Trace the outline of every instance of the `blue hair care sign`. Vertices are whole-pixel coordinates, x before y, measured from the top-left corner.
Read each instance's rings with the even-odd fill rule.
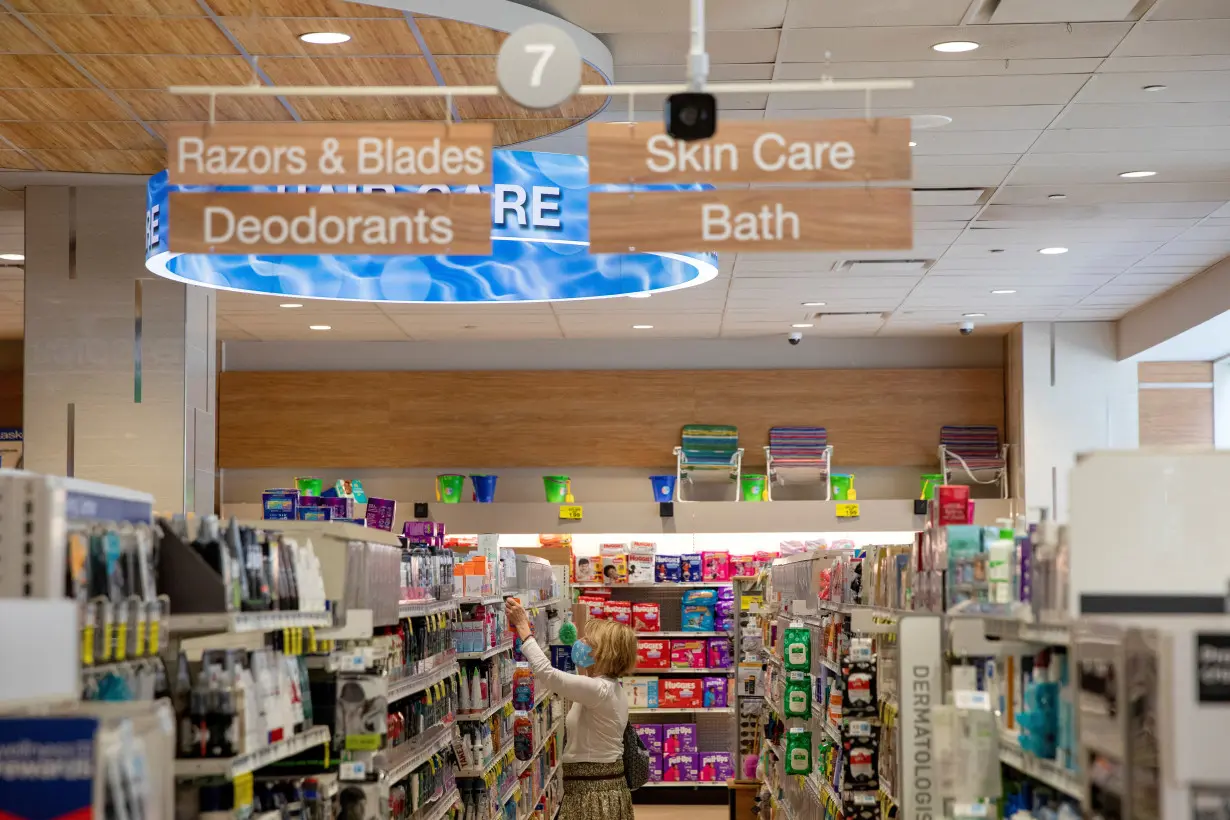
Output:
[[[602,298],[686,288],[711,280],[717,273],[715,253],[589,254],[588,159],[580,156],[518,151],[496,151],[493,156],[493,186],[453,187],[453,192],[491,192],[493,253],[490,257],[351,255],[243,255],[175,254],[168,251],[169,195],[172,191],[246,191],[267,193],[354,192],[379,195],[397,192],[450,192],[448,186],[428,185],[410,187],[394,185],[205,187],[169,185],[165,171],[151,178],[147,190],[146,267],[159,276],[213,288],[290,297],[401,303],[500,303]],[[700,190],[702,185],[652,185],[655,190]],[[611,186],[595,186],[592,190],[620,190]]]

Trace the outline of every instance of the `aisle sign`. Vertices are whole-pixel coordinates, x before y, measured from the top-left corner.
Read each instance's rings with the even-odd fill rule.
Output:
[[[594,193],[590,195],[590,253],[627,253],[673,251],[803,251],[904,250],[912,248],[912,191],[908,188],[845,188],[817,190],[793,189],[618,193]]]
[[[939,769],[936,753],[934,709],[943,705],[942,628],[940,615],[910,614],[900,617],[898,624],[898,724],[901,741],[901,769],[898,775],[897,792],[902,820],[938,820],[943,814]]]
[[[590,184],[639,184],[673,182],[735,183],[740,182],[857,182],[912,179],[912,155],[909,147],[911,124],[907,118],[760,121],[723,120],[711,140],[678,141],[665,134],[661,122],[617,123],[596,123],[588,125]]]
[[[360,194],[292,194],[213,192],[194,193],[174,192],[170,196],[169,250],[174,253],[304,255],[489,255],[491,251],[491,197],[485,194],[394,194],[379,196]]]
[[[836,516],[839,518],[857,518],[860,514],[858,503],[838,503],[836,506]]]
[[[397,184],[492,184],[492,123],[468,123],[462,124],[381,122],[365,123],[173,123],[167,126],[169,183],[180,185],[336,184],[373,184],[379,187]]]
[[[559,510],[559,520],[582,520],[582,507],[579,505],[562,505]]]

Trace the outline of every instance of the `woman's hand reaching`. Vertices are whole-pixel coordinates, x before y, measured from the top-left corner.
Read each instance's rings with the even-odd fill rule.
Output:
[[[532,636],[530,628],[527,614],[522,606],[513,598],[510,597],[505,599],[505,604],[506,616],[510,627],[514,629],[520,638],[524,640]]]

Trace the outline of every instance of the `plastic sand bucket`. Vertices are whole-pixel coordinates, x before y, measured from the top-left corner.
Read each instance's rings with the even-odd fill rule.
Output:
[[[655,501],[664,502],[673,500],[676,482],[676,475],[657,475],[649,477],[652,484],[653,492]]]
[[[568,490],[569,476],[543,476],[544,488],[547,502],[552,503],[565,503]]]
[[[301,496],[321,497],[323,490],[323,483],[320,478],[310,477],[296,477],[295,482]]]
[[[938,474],[922,474],[920,477],[920,499],[927,500],[933,499],[936,487],[943,483],[942,475]]]
[[[763,501],[765,490],[765,476],[760,474],[743,474],[741,478],[742,501]]]
[[[447,504],[453,504],[460,503],[465,479],[464,475],[445,474],[436,476],[436,490],[437,500]]]
[[[845,501],[849,499],[849,494],[853,484],[853,475],[849,474],[841,474],[833,473],[830,478],[832,499],[838,501]]]
[[[494,500],[495,489],[498,476],[494,475],[471,475],[470,477],[473,487],[474,493],[473,500],[479,503],[492,503]]]

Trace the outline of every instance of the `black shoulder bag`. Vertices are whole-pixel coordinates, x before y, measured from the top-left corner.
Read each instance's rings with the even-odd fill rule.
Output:
[[[623,750],[624,776],[629,790],[636,790],[643,786],[649,779],[649,752],[629,721],[625,726],[623,738]]]

